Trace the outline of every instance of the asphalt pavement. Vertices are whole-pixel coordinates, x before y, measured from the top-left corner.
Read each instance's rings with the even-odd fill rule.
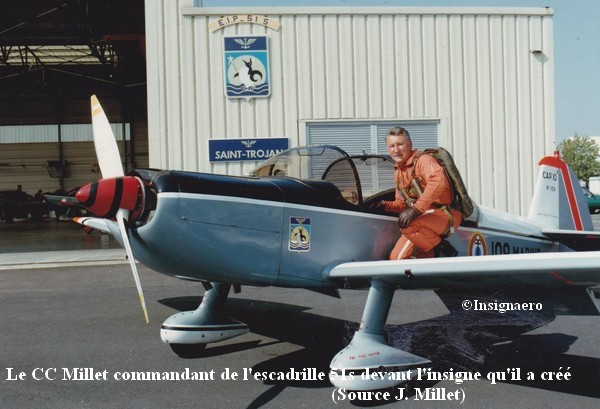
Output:
[[[367,292],[344,289],[340,300],[305,290],[243,287],[241,294],[232,294],[227,307],[230,315],[248,324],[252,330],[243,336],[208,346],[201,358],[179,359],[159,337],[161,323],[173,313],[197,308],[203,292],[201,285],[163,276],[143,266],[139,266],[151,323],[145,325],[132,276],[120,250],[113,247],[112,239],[93,236],[94,247],[82,248],[72,243],[69,250],[49,250],[43,244],[0,255],[0,324],[0,356],[1,408],[224,408],[372,407],[441,408],[452,407],[475,408],[596,408],[600,402],[600,317],[581,306],[570,308],[567,303],[542,301],[542,312],[531,314],[477,314],[455,308],[460,302],[480,295],[441,294],[441,298],[432,291],[397,291],[388,321],[389,340],[392,345],[427,357],[435,362],[434,372],[452,379],[437,381],[412,381],[402,386],[405,399],[396,400],[401,390],[394,389],[387,395],[353,395],[335,390],[326,379],[293,379],[293,373],[326,373],[331,358],[349,342],[360,321]],[[461,382],[450,376],[459,372],[482,379]],[[463,404],[449,396],[456,391]],[[73,236],[86,233],[74,229]],[[551,294],[537,294],[540,300]]]

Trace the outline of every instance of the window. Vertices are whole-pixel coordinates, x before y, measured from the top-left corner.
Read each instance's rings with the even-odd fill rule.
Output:
[[[306,131],[308,145],[319,145],[328,144],[337,146],[351,155],[361,154],[365,152],[369,153],[386,154],[385,137],[390,128],[397,126],[401,126],[407,129],[411,135],[414,147],[419,149],[432,148],[438,148],[438,120],[416,121],[402,121],[355,122],[342,122],[308,123]]]
[[[344,150],[350,155],[360,155],[364,153],[377,154],[388,156],[385,140],[386,135],[390,128],[400,125],[409,131],[415,149],[438,148],[438,120],[428,120],[426,121],[398,121],[344,122],[306,123],[307,145],[334,145]],[[365,196],[390,188],[394,188],[394,176],[393,167],[382,161],[376,166],[356,166],[361,180],[363,192]]]

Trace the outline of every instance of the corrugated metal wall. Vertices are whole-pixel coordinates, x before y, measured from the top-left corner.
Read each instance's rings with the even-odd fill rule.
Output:
[[[59,142],[59,125],[53,124],[51,125],[8,125],[4,126],[0,125],[0,144],[19,143],[28,143]],[[60,127],[60,139],[64,142],[78,142],[93,141],[93,133],[91,124],[62,124]],[[110,124],[111,127],[117,141],[123,141],[123,124]],[[130,140],[130,124],[125,124],[125,135],[127,140]]]
[[[25,192],[33,195],[40,189],[45,192],[58,190],[59,186],[59,178],[51,178],[47,168],[48,160],[56,160],[58,156],[58,143],[40,143],[20,144],[0,144],[0,190],[16,190],[19,184]],[[63,152],[70,165],[71,177],[65,179],[65,190],[69,190],[98,179],[101,175],[92,172],[93,163],[97,162],[92,142],[70,142],[63,144]]]
[[[533,190],[537,159],[553,151],[554,125],[552,10],[543,8],[287,8],[214,9],[194,7],[194,0],[146,0],[146,29],[147,33],[150,166],[231,174],[246,174],[255,163],[212,164],[208,162],[207,139],[215,138],[289,137],[292,146],[305,143],[306,124],[311,121],[439,119],[439,142],[452,152],[473,197],[480,204],[522,214],[526,213]],[[268,99],[230,100],[225,97],[223,73],[223,35],[264,34],[269,36],[272,95]],[[207,25],[223,16],[235,14],[267,15],[282,24],[278,31],[252,24],[236,24],[211,32]]]
[[[47,168],[48,160],[58,160],[58,143],[34,143],[20,144],[0,144],[0,190],[15,190],[19,184],[23,190],[32,195],[40,189],[44,191],[56,191],[59,187],[59,179],[50,177]],[[64,142],[63,147],[63,157],[68,161],[70,168],[70,176],[64,179],[65,189],[67,191],[99,179],[100,175],[97,171],[97,160],[93,142]],[[147,156],[148,149],[145,137],[135,141],[138,167],[148,167]]]
[[[1,95],[0,100],[0,190],[14,190],[20,184],[24,191],[32,195],[40,189],[44,191],[55,191],[61,187],[60,178],[51,177],[47,169],[48,161],[58,161],[61,157],[61,146],[58,142],[59,124],[61,122],[62,158],[70,164],[70,175],[63,180],[64,189],[69,190],[98,179],[100,175],[92,170],[97,161],[92,141],[90,105],[89,99],[66,98],[59,102],[55,96],[43,95],[15,96]],[[133,156],[139,167],[148,167],[147,122],[144,103],[140,106],[132,104],[132,115],[128,118],[123,118],[123,104],[118,100],[102,97],[102,103],[115,134],[119,140],[119,147],[123,156],[127,153],[127,164],[132,156],[132,149],[136,149]],[[121,123],[114,123],[125,119],[133,121],[126,124],[127,146],[124,150],[121,134],[123,130]],[[133,140],[128,137],[133,134]]]

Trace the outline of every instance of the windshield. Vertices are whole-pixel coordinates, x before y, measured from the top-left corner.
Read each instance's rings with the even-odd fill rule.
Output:
[[[386,157],[373,155],[348,156],[344,151],[334,146],[326,146],[295,147],[273,157],[260,165],[249,174],[253,176],[288,177],[304,180],[316,180],[330,182],[339,189],[344,199],[353,204],[362,206],[364,202],[382,193],[394,188],[394,171],[393,162]]]
[[[328,181],[337,187],[345,200],[353,204],[358,205],[362,203],[362,197],[360,187],[360,182],[356,174],[356,170],[353,163],[344,151],[334,146],[310,146],[293,148],[271,158],[252,171],[250,176],[262,176],[289,177],[304,180],[311,180]]]
[[[363,199],[366,203],[370,198],[390,190],[395,190],[395,184],[394,179],[395,171],[393,162],[389,157],[374,155],[364,155],[360,156],[352,156],[351,158],[353,161],[361,182]]]

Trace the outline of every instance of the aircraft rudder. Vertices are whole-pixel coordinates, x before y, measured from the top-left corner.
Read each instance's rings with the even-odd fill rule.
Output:
[[[587,205],[581,189],[579,181],[572,170],[560,157],[558,153],[553,156],[547,156],[541,159],[538,164],[540,168],[538,178],[529,212],[528,218],[538,222],[546,227],[565,230],[593,230],[593,226]]]

